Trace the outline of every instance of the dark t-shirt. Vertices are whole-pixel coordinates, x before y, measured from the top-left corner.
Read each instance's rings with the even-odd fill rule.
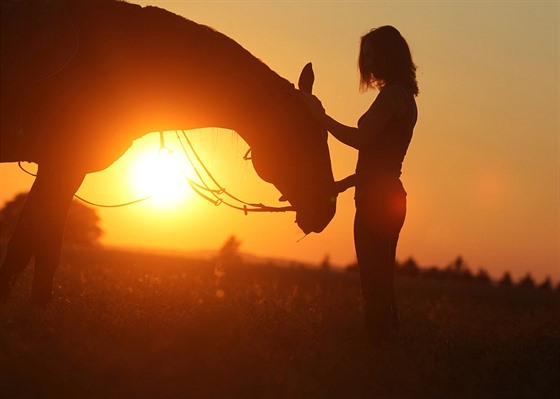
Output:
[[[358,146],[359,152],[356,170],[356,198],[371,192],[379,192],[396,185],[402,187],[399,178],[401,174],[402,164],[412,137],[413,129],[417,119],[417,109],[413,94],[399,84],[388,84],[383,87],[375,100],[367,111],[358,121]]]

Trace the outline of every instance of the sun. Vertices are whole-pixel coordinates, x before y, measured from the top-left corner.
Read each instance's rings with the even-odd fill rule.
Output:
[[[192,192],[187,181],[186,175],[181,166],[171,151],[166,149],[156,150],[146,150],[138,153],[133,160],[131,167],[131,182],[136,196],[146,196],[151,195],[149,203],[159,208],[175,208],[181,205],[192,196]]]

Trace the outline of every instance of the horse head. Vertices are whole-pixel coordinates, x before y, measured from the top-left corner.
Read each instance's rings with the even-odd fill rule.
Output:
[[[301,93],[294,89],[287,95],[288,113],[285,121],[269,128],[276,130],[274,136],[280,140],[269,141],[252,147],[252,157],[255,170],[262,179],[273,184],[282,194],[282,198],[290,202],[296,212],[296,222],[306,235],[311,232],[321,232],[328,224],[335,214],[336,206],[336,196],[327,140],[328,135],[326,130],[313,118]],[[307,64],[301,74],[298,85],[301,91],[311,93],[314,78],[311,64]]]

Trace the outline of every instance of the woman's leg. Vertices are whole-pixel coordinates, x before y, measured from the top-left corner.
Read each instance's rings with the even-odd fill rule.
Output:
[[[398,326],[398,318],[394,290],[394,272],[397,242],[406,212],[406,195],[403,190],[402,194],[396,196],[392,195],[391,201],[376,204],[372,201],[358,203],[356,211],[354,226],[354,238],[363,294],[365,302],[365,314],[366,328],[370,336],[386,337],[392,335]]]
[[[370,335],[388,335],[392,333],[393,327],[394,286],[393,279],[394,266],[395,262],[396,239],[392,239],[381,234],[371,227],[359,208],[356,213],[354,228],[354,240],[360,275],[362,291],[365,303],[365,314],[366,328]]]

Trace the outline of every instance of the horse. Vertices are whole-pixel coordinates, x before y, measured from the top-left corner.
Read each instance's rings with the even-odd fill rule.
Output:
[[[65,221],[70,202],[87,174],[107,168],[128,150],[134,140],[150,132],[211,127],[232,129],[251,147],[253,168],[261,179],[274,185],[296,213],[296,224],[306,233],[321,232],[334,216],[336,207],[335,187],[327,141],[327,133],[312,116],[301,94],[292,83],[281,77],[231,38],[213,29],[156,7],[145,7],[120,1],[68,2],[25,1],[2,3],[1,162],[35,162],[38,166],[38,171],[14,232],[9,241],[5,258],[0,269],[0,301],[6,300],[18,276],[34,257],[35,264],[31,294],[32,303],[45,306],[52,300],[54,274],[59,262]],[[300,87],[310,92],[313,82],[313,70],[308,66],[301,72]]]

